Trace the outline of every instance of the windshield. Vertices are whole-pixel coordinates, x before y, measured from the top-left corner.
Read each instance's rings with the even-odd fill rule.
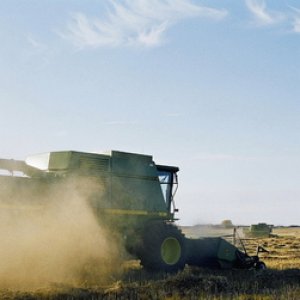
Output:
[[[158,173],[159,180],[161,188],[167,208],[170,212],[171,204],[173,201],[173,185],[176,184],[177,184],[177,178],[176,173],[174,173],[171,171],[159,170]]]

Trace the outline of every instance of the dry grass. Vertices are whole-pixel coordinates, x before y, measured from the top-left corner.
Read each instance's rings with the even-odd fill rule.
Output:
[[[295,268],[300,269],[300,228],[276,228],[273,233],[274,235],[273,237],[265,239],[260,239],[248,240],[245,242],[247,250],[248,248],[250,253],[254,253],[258,243],[259,244],[266,248],[270,252],[267,254],[262,254],[261,256],[269,268],[280,270]]]
[[[271,252],[262,255],[269,269],[264,271],[248,270],[212,270],[194,267],[187,267],[184,271],[174,275],[160,274],[148,274],[141,269],[136,261],[128,262],[123,265],[124,271],[123,275],[111,279],[111,283],[107,286],[87,286],[83,283],[78,286],[61,286],[57,284],[47,287],[25,292],[6,290],[0,291],[0,299],[7,299],[127,299],[207,299],[223,300],[232,299],[248,300],[252,299],[259,300],[284,299],[295,300],[300,299],[300,230],[296,228],[281,228],[274,231],[275,236],[270,238],[255,240],[247,240],[246,246],[250,253],[255,251],[258,242]]]

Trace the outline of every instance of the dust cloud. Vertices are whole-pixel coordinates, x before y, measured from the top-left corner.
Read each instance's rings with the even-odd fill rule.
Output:
[[[6,185],[6,189],[10,193],[3,193],[4,189],[1,189],[4,185],[0,178],[0,288],[29,289],[48,286],[52,284],[81,285],[88,285],[99,284],[108,282],[120,267],[121,254],[124,250],[118,236],[99,224],[84,194],[78,191],[78,186],[71,185],[58,187],[56,192],[46,192],[33,195],[34,188],[24,193],[18,192],[18,187],[11,188]],[[10,192],[15,189],[15,195]]]

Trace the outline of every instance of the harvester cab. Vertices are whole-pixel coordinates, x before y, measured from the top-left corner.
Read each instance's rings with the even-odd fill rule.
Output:
[[[177,191],[178,185],[178,178],[177,173],[180,169],[177,167],[166,166],[160,165],[156,165],[160,184],[162,192],[167,208],[167,209],[170,213],[173,219],[176,212],[178,212],[178,209],[176,208],[174,198]]]

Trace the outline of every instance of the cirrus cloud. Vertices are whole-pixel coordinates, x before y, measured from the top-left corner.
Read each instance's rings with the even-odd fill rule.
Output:
[[[66,31],[59,33],[62,37],[69,40],[79,48],[92,47],[90,48],[125,46],[142,46],[147,47],[160,46],[165,40],[165,34],[173,25],[185,19],[200,17],[210,18],[217,21],[223,19],[227,14],[226,10],[197,5],[188,0],[125,0],[121,1],[111,0],[108,2],[109,8],[104,18],[93,18],[79,12],[71,14],[71,20],[68,22]]]
[[[282,21],[285,17],[282,13],[278,12],[269,11],[264,0],[246,0],[246,5],[249,10],[252,14],[254,18],[257,25],[270,25],[275,24]]]
[[[300,9],[292,7],[293,11],[295,12],[293,22],[293,32],[298,33],[300,33]]]

